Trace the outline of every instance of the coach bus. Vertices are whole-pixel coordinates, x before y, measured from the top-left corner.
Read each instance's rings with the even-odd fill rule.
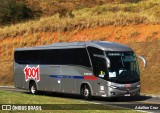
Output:
[[[140,95],[140,74],[138,65],[137,58],[141,58],[144,63],[145,67],[146,63],[145,59],[141,56],[136,56],[132,49],[124,45],[118,43],[103,41],[93,41],[89,42],[82,42],[62,43],[58,43],[50,45],[33,47],[27,48],[19,48],[15,49],[14,54],[14,79],[15,87],[23,89],[28,90],[33,94],[37,94],[40,91],[44,91],[64,93],[78,94],[82,95],[85,99],[89,99],[93,96],[110,97],[131,96],[135,96]]]

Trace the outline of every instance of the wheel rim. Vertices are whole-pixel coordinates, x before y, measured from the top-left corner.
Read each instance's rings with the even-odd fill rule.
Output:
[[[84,89],[84,96],[87,97],[89,96],[89,90],[88,89]]]
[[[36,90],[34,86],[31,86],[31,92],[34,94]]]

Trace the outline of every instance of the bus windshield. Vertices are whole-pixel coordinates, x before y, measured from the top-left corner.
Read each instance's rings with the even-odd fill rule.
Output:
[[[117,83],[133,83],[139,81],[139,71],[138,64],[136,58],[136,54],[135,56],[134,52],[106,52],[106,56],[110,59],[110,63],[111,63],[109,68],[108,69],[109,77],[107,77],[109,81]]]

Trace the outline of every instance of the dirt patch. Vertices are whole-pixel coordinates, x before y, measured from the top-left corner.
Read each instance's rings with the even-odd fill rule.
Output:
[[[159,70],[160,64],[160,57],[159,52],[160,54],[160,49],[158,49],[160,46],[160,40],[156,40],[158,41],[146,42],[142,42],[134,43],[126,44],[133,48],[136,53],[137,54],[141,55],[145,57],[147,61],[147,67],[145,68],[143,68],[143,64],[142,61],[139,61],[141,74],[141,90],[144,94],[145,93],[160,94],[160,68]]]

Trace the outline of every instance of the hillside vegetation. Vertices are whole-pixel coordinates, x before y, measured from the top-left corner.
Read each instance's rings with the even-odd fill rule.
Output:
[[[53,14],[52,16],[46,17],[41,18],[37,20],[33,20],[28,22],[20,23],[15,25],[11,25],[3,27],[0,28],[0,37],[3,38],[10,36],[14,37],[18,35],[21,35],[38,32],[43,32],[64,31],[68,31],[76,29],[81,29],[100,26],[113,25],[117,26],[118,25],[125,26],[123,25],[138,24],[159,24],[160,20],[160,0],[149,0],[145,1],[141,1],[137,3],[123,3],[119,4],[115,3],[109,3],[104,5],[96,6],[92,8],[85,8],[77,10],[74,10],[70,13],[62,14],[65,15],[64,17],[59,16],[62,15],[59,13]]]
[[[108,3],[136,3],[141,0],[0,0],[1,4],[0,5],[0,25],[13,24],[15,24],[19,22],[23,22],[32,19],[32,20],[37,19],[40,17],[49,16],[51,16],[55,14],[59,14],[60,17],[64,17],[68,16],[68,15],[72,17],[74,16],[72,13],[73,10],[77,10],[82,9],[88,7],[93,7],[98,5],[102,5]]]

